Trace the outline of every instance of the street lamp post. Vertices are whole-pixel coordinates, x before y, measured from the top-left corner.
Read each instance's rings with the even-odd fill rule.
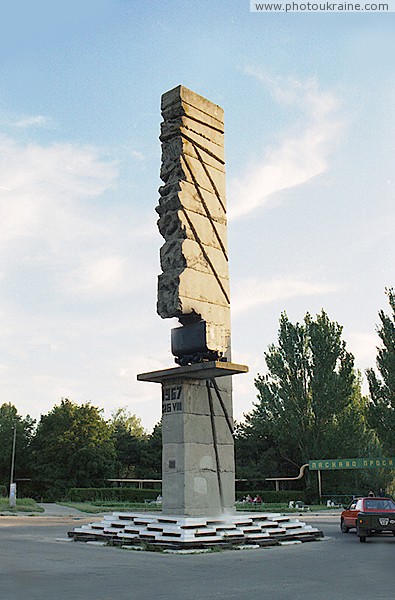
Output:
[[[13,440],[12,451],[11,464],[10,483],[9,500],[9,504],[11,508],[16,508],[16,483],[14,483],[14,471],[15,459],[16,437],[16,425],[14,425],[13,432]]]

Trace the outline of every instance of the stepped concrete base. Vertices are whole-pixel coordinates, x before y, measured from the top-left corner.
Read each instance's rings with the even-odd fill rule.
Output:
[[[287,515],[276,513],[255,513],[224,515],[218,518],[208,517],[191,517],[145,513],[114,513],[104,516],[100,522],[92,523],[75,529],[67,534],[76,541],[104,541],[121,546],[154,545],[169,548],[199,548],[216,546],[243,545],[258,544],[262,546],[277,545],[289,541],[313,541],[323,537],[323,533],[319,530]]]

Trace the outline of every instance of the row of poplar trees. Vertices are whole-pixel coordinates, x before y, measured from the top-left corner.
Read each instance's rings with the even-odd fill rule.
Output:
[[[253,479],[274,476],[297,476],[300,466],[312,460],[323,459],[394,456],[395,424],[395,296],[392,288],[387,294],[391,311],[389,315],[380,310],[377,330],[381,343],[377,350],[377,372],[372,368],[366,371],[370,394],[366,397],[361,390],[361,375],[355,368],[353,355],[347,350],[340,324],[331,321],[323,310],[315,319],[307,313],[302,323],[292,324],[285,313],[281,314],[277,344],[270,345],[265,355],[267,372],[254,380],[259,394],[253,409],[238,428],[236,449],[237,453],[238,476]],[[334,471],[325,474],[325,491],[329,493],[366,493],[371,489],[387,488],[391,492],[394,475],[392,470]],[[311,472],[307,477],[307,485],[316,495],[316,479]]]

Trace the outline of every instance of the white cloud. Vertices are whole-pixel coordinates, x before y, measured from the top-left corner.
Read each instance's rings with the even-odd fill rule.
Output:
[[[164,358],[164,360],[160,360],[156,357],[144,355],[144,356],[136,355],[123,361],[122,365],[118,369],[118,376],[122,379],[128,379],[135,380],[138,373],[162,370],[169,366]],[[145,385],[141,383],[138,385]]]
[[[332,284],[312,282],[301,278],[291,277],[275,278],[268,281],[263,281],[257,278],[240,279],[237,284],[237,288],[232,296],[232,314],[237,315],[247,311],[256,306],[273,303],[282,300],[292,298],[308,296],[313,296],[332,293],[338,290],[338,286]]]
[[[246,73],[259,79],[269,91],[277,102],[300,110],[301,117],[294,125],[291,132],[287,131],[277,145],[268,150],[263,157],[249,166],[244,174],[229,183],[229,217],[234,218],[247,214],[264,205],[269,197],[276,192],[300,185],[325,172],[328,168],[328,161],[330,154],[338,142],[340,134],[344,126],[339,116],[339,101],[333,93],[320,91],[316,80],[299,81],[290,79],[272,78],[256,70],[249,68]]]
[[[155,242],[154,214],[152,210],[152,225],[149,218],[140,225],[142,219],[135,219],[132,209],[121,200],[118,211],[114,202],[105,202],[104,194],[115,187],[118,175],[115,161],[104,160],[97,148],[90,146],[78,146],[70,144],[54,144],[47,146],[36,144],[19,144],[4,135],[0,140],[0,218],[2,226],[0,233],[0,246],[5,258],[1,275],[4,279],[9,274],[15,279],[28,273],[34,288],[35,276],[40,269],[47,286],[52,286],[71,300],[116,296],[127,291],[140,289],[150,278],[154,281],[157,273],[146,263],[144,245]]]
[[[152,327],[156,333],[158,326],[155,316],[155,284],[157,273],[157,250],[160,240],[155,231],[155,212],[143,213],[130,197],[128,203],[114,194],[119,179],[117,162],[104,158],[97,147],[62,144],[19,143],[9,137],[0,136],[0,249],[2,256],[0,275],[2,290],[0,301],[0,343],[2,358],[0,367],[3,379],[0,401],[12,401],[20,410],[38,415],[38,411],[46,411],[64,395],[76,401],[91,401],[106,406],[126,399],[133,403],[156,397],[158,401],[155,422],[160,411],[159,389],[136,382],[136,360],[130,359],[130,354],[136,347],[136,359],[141,358],[142,347]]]
[[[136,248],[139,244],[138,238],[133,236],[133,240],[129,243],[130,232],[126,230],[119,230],[120,239],[116,242],[111,242],[111,238],[98,241],[96,248],[87,247],[85,254],[80,256],[74,255],[73,260],[76,266],[64,274],[58,275],[58,285],[67,298],[73,300],[84,301],[109,300],[139,293],[151,283],[156,281],[157,272],[138,256]],[[119,254],[109,254],[110,250],[118,250]]]
[[[29,115],[17,116],[12,114],[8,114],[0,113],[0,125],[11,129],[18,130],[23,130],[31,128],[36,128],[53,126],[53,121],[50,117],[42,115]]]
[[[64,290],[71,294],[91,296],[99,294],[102,295],[114,294],[121,286],[125,277],[126,259],[120,256],[102,256],[96,259],[84,258],[81,259],[81,264],[73,271],[69,275],[63,283]]]
[[[0,243],[24,237],[52,238],[54,234],[58,237],[61,229],[65,235],[74,235],[78,208],[74,203],[83,199],[99,196],[113,184],[117,174],[114,164],[103,161],[97,149],[89,147],[79,147],[68,144],[56,144],[49,146],[41,146],[37,144],[18,144],[7,137],[0,137],[0,179],[2,192],[0,196],[0,218],[2,225],[0,237]]]
[[[18,128],[39,127],[47,125],[52,121],[48,118],[41,115],[35,116],[29,116],[18,120],[13,123],[14,126]]]
[[[134,158],[140,161],[142,161],[146,160],[146,157],[144,153],[140,151],[132,150],[131,155]]]

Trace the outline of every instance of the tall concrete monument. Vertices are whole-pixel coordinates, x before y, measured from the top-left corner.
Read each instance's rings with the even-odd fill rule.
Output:
[[[160,199],[156,209],[159,215],[158,225],[164,241],[160,251],[161,274],[158,279],[157,311],[162,318],[177,318],[180,324],[171,330],[171,350],[178,366],[137,376],[140,381],[160,383],[162,391],[162,510],[157,513],[115,513],[105,516],[101,522],[84,525],[68,534],[76,540],[107,540],[119,545],[154,544],[178,549],[208,547],[217,544],[243,544],[276,545],[291,539],[306,541],[321,537],[321,532],[288,516],[271,513],[235,513],[235,481],[231,375],[248,372],[248,367],[231,363],[231,340],[225,181],[223,109],[181,85],[163,95],[161,104],[163,120],[161,127],[162,157]]]
[[[163,318],[177,317],[181,326],[172,330],[172,351],[180,367],[154,373],[140,375],[138,379],[162,383],[162,413],[163,459],[162,463],[163,513],[189,516],[218,515],[233,509],[235,485],[231,375],[248,371],[247,367],[232,364],[230,342],[230,300],[228,267],[223,109],[181,85],[163,95],[161,104],[163,121],[161,125],[162,158],[161,177],[164,183],[160,190],[158,227],[165,241],[160,251],[161,273],[158,279],[157,313]]]

